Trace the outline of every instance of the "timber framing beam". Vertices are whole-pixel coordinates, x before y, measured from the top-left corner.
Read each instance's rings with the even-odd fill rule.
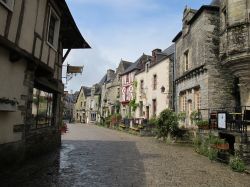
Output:
[[[71,48],[67,49],[67,50],[64,56],[63,55],[62,64],[63,64],[69,54],[71,50]]]

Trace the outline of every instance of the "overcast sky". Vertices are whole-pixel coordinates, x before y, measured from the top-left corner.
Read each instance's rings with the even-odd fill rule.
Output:
[[[156,48],[164,49],[171,45],[171,41],[181,29],[182,25],[182,19],[183,11],[186,5],[197,10],[202,4],[209,4],[212,0],[66,0],[68,5],[77,25],[86,41],[91,45],[91,49],[72,50],[65,62],[71,65],[84,65],[83,74],[72,78],[66,86],[66,90],[71,90],[75,91],[79,90],[81,86],[90,86],[100,81],[108,69],[115,69],[118,65],[121,59],[133,62],[137,60],[143,53],[150,55],[152,50]]]

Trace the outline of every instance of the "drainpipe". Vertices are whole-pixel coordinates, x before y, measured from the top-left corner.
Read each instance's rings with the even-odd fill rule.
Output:
[[[173,88],[172,93],[173,91],[172,96],[172,107],[174,111],[178,110],[176,108],[175,102],[176,104],[176,92],[175,87],[176,89],[175,85],[175,81],[176,75],[175,76],[176,62],[176,44],[174,47],[174,57],[172,69],[173,76],[172,79],[172,90]]]

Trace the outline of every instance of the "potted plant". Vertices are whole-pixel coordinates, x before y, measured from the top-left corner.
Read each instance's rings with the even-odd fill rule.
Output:
[[[190,115],[190,119],[192,124],[194,124],[195,122],[195,124],[199,121],[201,120],[201,115],[199,111],[193,111]]]
[[[209,128],[209,122],[206,120],[198,120],[196,121],[196,125],[197,125],[199,129],[208,130]]]

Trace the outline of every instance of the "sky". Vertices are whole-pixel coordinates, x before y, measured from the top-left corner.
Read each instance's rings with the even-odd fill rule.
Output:
[[[72,50],[64,63],[76,66],[84,66],[82,75],[74,76],[65,86],[65,90],[76,92],[82,86],[91,86],[99,82],[108,69],[116,69],[121,59],[132,62],[135,62],[143,53],[151,55],[153,49],[159,48],[163,50],[172,45],[172,40],[182,28],[182,21],[183,11],[186,6],[190,7],[194,9],[199,9],[202,5],[210,4],[211,0],[66,0],[70,10],[80,31],[85,39],[91,47],[91,49],[82,49]]]

